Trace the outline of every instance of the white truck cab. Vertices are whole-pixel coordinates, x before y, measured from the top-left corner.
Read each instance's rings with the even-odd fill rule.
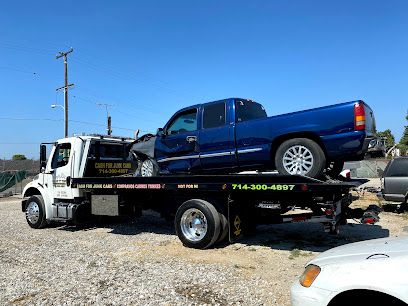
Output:
[[[83,195],[81,190],[70,186],[71,178],[106,176],[131,175],[136,168],[129,155],[128,146],[132,143],[132,139],[95,135],[93,136],[78,136],[60,139],[53,144],[48,160],[46,160],[46,146],[42,143],[40,151],[41,171],[24,189],[22,195],[22,209],[26,214],[26,218],[29,225],[34,228],[41,228],[53,220],[60,221],[72,219],[73,213],[78,207]]]

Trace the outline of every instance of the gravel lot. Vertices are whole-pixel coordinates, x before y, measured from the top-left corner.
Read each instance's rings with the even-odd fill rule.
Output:
[[[258,227],[258,234],[251,238],[246,238],[237,243],[209,250],[196,250],[183,247],[174,233],[172,224],[164,221],[153,214],[149,214],[133,222],[122,223],[112,222],[80,228],[62,226],[36,230],[29,228],[20,209],[20,201],[17,197],[0,199],[0,305],[206,305],[290,305],[289,289],[292,283],[303,271],[303,266],[311,259],[324,250],[353,241],[406,234],[404,228],[408,223],[406,216],[382,212],[380,224],[373,226],[354,224],[343,226],[339,237],[327,236],[318,224],[298,224],[263,226]]]

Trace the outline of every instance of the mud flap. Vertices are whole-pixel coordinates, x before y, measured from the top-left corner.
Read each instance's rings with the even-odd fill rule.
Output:
[[[240,238],[245,235],[254,234],[257,222],[254,214],[254,210],[251,205],[248,205],[248,202],[242,203],[241,202],[229,199],[228,202],[228,213],[229,237],[229,241],[232,243]]]

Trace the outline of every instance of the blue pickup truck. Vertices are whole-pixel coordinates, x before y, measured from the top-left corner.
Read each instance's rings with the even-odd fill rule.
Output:
[[[174,114],[163,128],[159,128],[156,135],[148,134],[141,137],[132,145],[131,152],[139,163],[137,174],[144,176],[185,173],[193,174],[214,173],[232,173],[247,170],[277,170],[282,174],[295,174],[318,178],[324,175],[337,176],[342,169],[344,161],[362,160],[370,142],[374,138],[375,124],[373,112],[367,104],[360,100],[269,117],[261,104],[246,99],[230,98],[184,108]]]

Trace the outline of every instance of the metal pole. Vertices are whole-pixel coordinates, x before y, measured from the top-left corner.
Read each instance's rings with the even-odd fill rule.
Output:
[[[67,56],[68,55],[64,54],[65,81],[64,92],[64,116],[65,126],[64,130],[65,138],[68,137],[69,132],[68,131],[68,73]]]
[[[73,52],[73,48],[66,52],[59,52],[59,55],[56,56],[56,60],[62,57],[64,58],[64,88],[63,86],[64,92],[64,134],[65,138],[68,137],[69,133],[68,126],[68,91],[70,86],[73,86],[73,84],[68,84],[68,68],[67,55],[72,52]],[[61,88],[57,89],[58,90]]]

